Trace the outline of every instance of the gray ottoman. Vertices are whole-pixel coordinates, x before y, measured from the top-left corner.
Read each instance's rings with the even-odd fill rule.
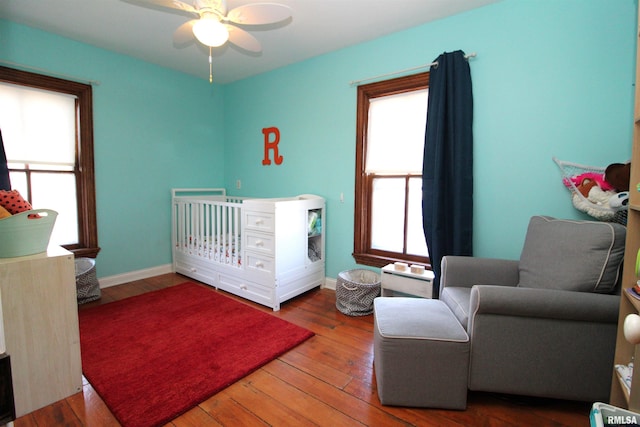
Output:
[[[374,300],[374,362],[378,394],[382,405],[455,409],[465,409],[467,402],[468,368],[469,360],[469,337],[454,315],[441,300],[401,297],[379,297]]]

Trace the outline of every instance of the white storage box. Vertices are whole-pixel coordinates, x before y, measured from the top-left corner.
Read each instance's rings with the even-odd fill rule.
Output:
[[[418,296],[425,298],[432,298],[434,273],[428,269],[421,273],[412,273],[410,269],[402,271],[395,268],[394,264],[390,264],[382,268],[381,273],[381,292],[382,296],[392,296],[397,292],[408,295]]]

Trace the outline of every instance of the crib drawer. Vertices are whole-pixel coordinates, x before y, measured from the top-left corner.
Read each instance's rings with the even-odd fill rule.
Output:
[[[270,213],[251,211],[245,211],[245,230],[256,230],[273,233],[275,229],[275,224],[274,215]]]
[[[249,250],[258,252],[263,253],[267,255],[274,256],[275,250],[275,240],[273,235],[267,234],[263,234],[248,232],[246,232],[246,249]]]
[[[210,265],[203,261],[192,257],[186,257],[178,254],[175,261],[175,271],[186,276],[210,285],[215,286],[215,275],[216,271],[214,266]]]
[[[245,260],[245,269],[249,276],[260,280],[264,278],[274,277],[275,265],[275,260],[273,258],[249,251],[245,251],[246,262]]]
[[[274,289],[240,278],[223,274],[218,274],[218,287],[223,290],[255,302],[272,307],[274,303]]]

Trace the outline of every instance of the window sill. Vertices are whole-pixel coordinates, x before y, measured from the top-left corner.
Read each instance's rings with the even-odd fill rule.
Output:
[[[382,268],[383,267],[389,264],[397,262],[402,262],[410,264],[416,264],[425,265],[426,269],[431,270],[431,266],[428,261],[418,260],[403,259],[378,255],[375,255],[367,253],[353,253],[352,255],[358,264]]]
[[[87,257],[90,258],[96,258],[101,248],[97,247],[98,248],[67,248],[67,251],[68,250],[74,254],[75,258]]]

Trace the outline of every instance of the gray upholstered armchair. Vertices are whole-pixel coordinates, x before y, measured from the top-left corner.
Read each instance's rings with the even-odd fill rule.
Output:
[[[454,313],[470,337],[469,389],[475,390],[586,401],[608,401],[613,364],[618,317],[620,268],[624,252],[625,226],[602,222],[562,220],[538,216],[531,218],[520,261],[451,256],[443,258],[440,298]]]

